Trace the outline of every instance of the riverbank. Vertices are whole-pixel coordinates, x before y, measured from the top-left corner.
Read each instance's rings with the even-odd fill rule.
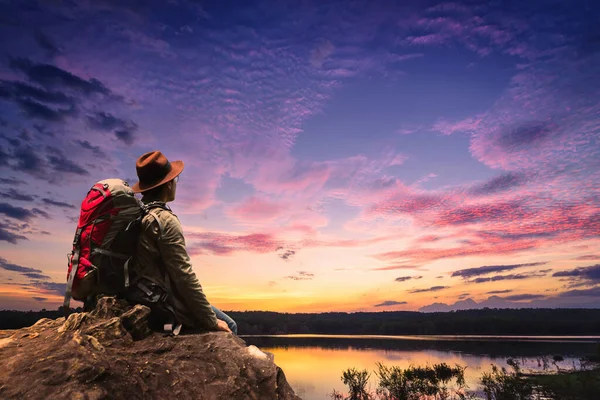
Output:
[[[551,374],[535,375],[528,376],[527,378],[534,386],[543,388],[544,393],[556,399],[573,400],[597,400],[600,396],[600,365],[590,370],[584,370],[560,372]]]

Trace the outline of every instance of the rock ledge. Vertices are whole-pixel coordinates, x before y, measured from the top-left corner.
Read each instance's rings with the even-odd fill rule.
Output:
[[[172,337],[150,331],[147,324],[149,308],[139,305],[132,307],[112,297],[101,298],[95,310],[89,313],[76,313],[56,320],[42,319],[31,327],[8,331],[0,331],[0,359],[3,365],[0,369],[0,399],[74,399],[89,400],[112,399],[256,399],[266,399],[299,400],[289,385],[282,370],[274,364],[272,354],[263,352],[253,346],[247,346],[243,340],[229,333],[221,332],[196,333]]]

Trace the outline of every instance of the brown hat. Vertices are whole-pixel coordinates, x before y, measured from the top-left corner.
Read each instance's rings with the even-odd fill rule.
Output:
[[[144,154],[136,160],[136,169],[139,182],[133,185],[132,190],[137,193],[140,193],[157,187],[175,178],[183,171],[184,167],[183,161],[177,161],[169,162],[167,158],[159,151],[153,151]]]

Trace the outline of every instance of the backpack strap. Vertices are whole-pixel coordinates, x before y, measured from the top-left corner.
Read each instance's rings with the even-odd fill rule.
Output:
[[[74,249],[71,256],[72,263],[71,264],[71,270],[68,276],[63,305],[63,310],[66,315],[68,315],[70,310],[70,301],[72,294],[72,288],[79,264],[80,254],[80,246],[79,242],[82,232],[82,228],[77,228],[74,239],[73,243]]]

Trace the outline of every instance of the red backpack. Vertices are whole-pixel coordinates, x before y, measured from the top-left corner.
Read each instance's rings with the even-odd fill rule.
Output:
[[[71,252],[68,257],[67,283],[63,308],[68,311],[71,297],[76,300],[85,301],[98,294],[115,295],[123,294],[128,289],[130,278],[130,269],[138,241],[142,219],[148,210],[141,201],[134,197],[134,193],[127,183],[120,179],[106,179],[98,182],[90,189],[82,202],[80,214]]]

